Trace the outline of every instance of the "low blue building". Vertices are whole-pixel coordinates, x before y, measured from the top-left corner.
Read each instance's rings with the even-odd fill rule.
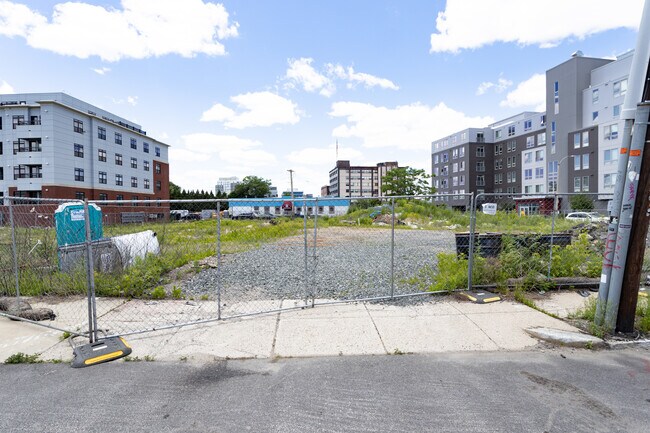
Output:
[[[273,198],[239,199],[229,200],[229,216],[236,217],[242,214],[253,212],[261,214],[270,214],[276,216],[289,216],[293,213],[302,216],[304,212],[308,215],[331,216],[340,216],[347,213],[350,205],[350,199],[344,199],[328,197],[320,198],[294,198],[293,203],[290,197],[284,196],[280,198]]]

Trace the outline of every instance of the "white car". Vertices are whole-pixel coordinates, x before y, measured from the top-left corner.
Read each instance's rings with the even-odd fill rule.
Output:
[[[589,222],[606,222],[610,220],[607,217],[603,216],[596,212],[574,212],[567,214],[565,218],[572,221]]]

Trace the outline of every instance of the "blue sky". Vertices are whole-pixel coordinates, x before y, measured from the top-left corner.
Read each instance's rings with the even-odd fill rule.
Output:
[[[195,0],[54,1],[0,1],[0,93],[62,91],[141,124],[149,135],[170,145],[170,180],[187,189],[212,189],[218,177],[256,175],[267,178],[281,190],[289,189],[288,169],[293,169],[295,189],[318,194],[336,160],[335,142],[339,142],[339,157],[360,166],[390,160],[430,171],[430,143],[437,138],[469,126],[478,127],[519,112],[539,108],[543,101],[543,73],[579,50],[590,57],[613,57],[633,48],[644,0],[520,0],[364,1],[248,0],[215,2]]]

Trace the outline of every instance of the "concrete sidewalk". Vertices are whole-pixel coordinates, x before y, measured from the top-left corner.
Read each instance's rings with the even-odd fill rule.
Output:
[[[216,322],[130,336],[126,338],[133,348],[132,357],[169,361],[190,360],[199,362],[225,358],[238,359],[257,358],[325,356],[476,351],[525,350],[537,345],[539,341],[531,337],[525,330],[539,327],[578,332],[573,326],[516,302],[504,301],[488,304],[477,304],[458,300],[452,296],[436,297],[418,305],[400,306],[388,304],[368,303],[338,304]],[[72,351],[68,342],[61,340],[62,332],[0,317],[0,363],[14,353],[40,354],[40,360],[72,360]],[[562,313],[583,305],[585,299],[574,292],[549,294],[546,301],[548,307]],[[293,305],[295,301],[283,301],[283,306]]]

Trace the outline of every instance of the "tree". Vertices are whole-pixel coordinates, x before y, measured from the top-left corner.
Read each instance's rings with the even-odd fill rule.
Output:
[[[403,167],[395,168],[387,172],[382,181],[382,194],[390,196],[425,195],[435,193],[435,189],[430,184],[431,175],[426,174],[423,169],[416,169],[408,167]]]
[[[229,195],[230,198],[262,198],[268,196],[270,189],[271,181],[263,179],[257,176],[246,176],[235,188]]]
[[[593,199],[585,195],[579,194],[581,195],[575,195],[570,197],[570,204],[572,209],[578,211],[584,211],[586,212],[593,211],[594,207]]]

